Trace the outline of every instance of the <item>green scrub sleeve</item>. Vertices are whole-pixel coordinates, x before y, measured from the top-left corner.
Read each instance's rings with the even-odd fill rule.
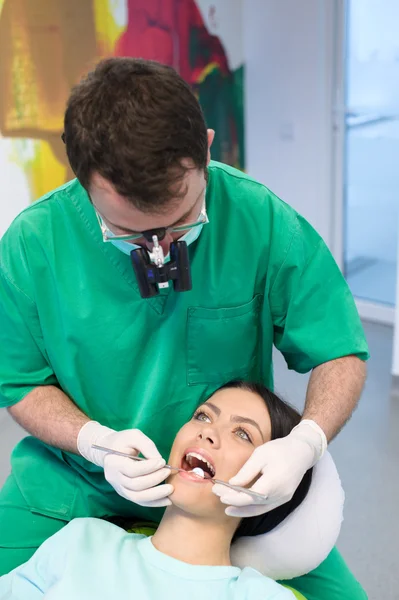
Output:
[[[5,407],[13,405],[20,401],[34,388],[44,385],[57,385],[57,380],[48,362],[38,316],[35,304],[26,294],[13,283],[2,267],[0,273],[0,346],[1,350],[0,365],[0,407]]]
[[[341,272],[325,243],[308,222],[296,213],[293,232],[287,244],[281,265],[271,286],[270,299],[274,331],[274,344],[283,354],[289,368],[300,373],[304,373],[325,362],[345,356],[354,355],[365,361],[369,357],[367,344],[361,323],[353,297]]]

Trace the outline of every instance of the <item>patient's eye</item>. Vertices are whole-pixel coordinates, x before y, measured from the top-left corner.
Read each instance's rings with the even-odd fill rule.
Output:
[[[202,410],[199,410],[195,412],[193,418],[195,420],[206,422],[211,422],[211,419],[209,415]]]
[[[247,431],[241,427],[238,427],[234,432],[236,435],[245,441],[252,443],[252,441],[251,437]]]

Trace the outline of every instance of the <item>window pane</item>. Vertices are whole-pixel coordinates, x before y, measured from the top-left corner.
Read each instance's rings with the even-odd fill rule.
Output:
[[[347,279],[354,295],[360,298],[390,305],[395,305],[396,266],[399,195],[399,28],[399,2],[395,0],[351,0],[349,4],[347,68],[347,125],[346,148],[346,212],[345,269]]]

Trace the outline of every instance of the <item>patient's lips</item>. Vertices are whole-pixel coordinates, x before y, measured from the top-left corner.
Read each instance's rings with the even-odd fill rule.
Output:
[[[181,472],[179,473],[183,478],[188,479],[197,483],[205,483],[214,477],[216,472],[213,459],[210,454],[201,448],[197,447],[193,448],[188,448],[185,452],[182,459],[181,468],[183,468],[185,472]]]

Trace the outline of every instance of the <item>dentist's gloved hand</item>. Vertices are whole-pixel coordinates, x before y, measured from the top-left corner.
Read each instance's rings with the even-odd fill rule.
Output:
[[[265,501],[255,500],[245,493],[237,492],[219,484],[213,486],[212,491],[220,497],[221,502],[230,506],[224,511],[229,515],[236,517],[249,517],[261,515],[274,509],[290,500],[307,470],[314,466],[324,453],[327,447],[327,440],[323,431],[313,420],[304,420],[294,428],[288,436],[268,442],[256,448],[253,453],[235,477],[228,481],[233,485],[246,486],[257,479],[250,489],[267,496]]]
[[[139,505],[149,507],[162,507],[170,505],[171,501],[168,497],[173,491],[173,486],[169,484],[158,485],[170,475],[170,470],[163,467],[165,462],[153,442],[139,430],[133,429],[117,432],[94,421],[89,421],[79,431],[77,444],[79,453],[89,461],[103,468],[105,477],[119,495]],[[142,461],[134,461],[128,458],[106,453],[92,448],[92,443],[137,456],[140,452],[148,460]]]

